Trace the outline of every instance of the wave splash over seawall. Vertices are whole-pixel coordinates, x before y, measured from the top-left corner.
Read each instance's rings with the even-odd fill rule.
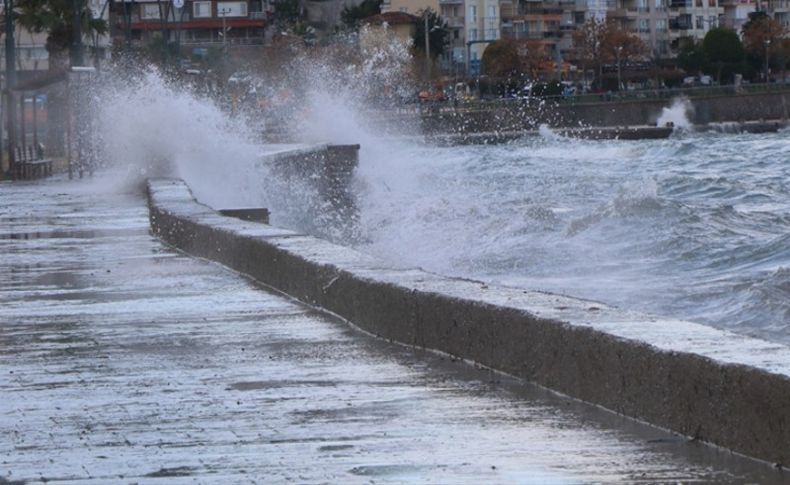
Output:
[[[326,66],[326,85],[317,89],[304,88],[299,105],[291,107],[293,141],[362,144],[353,186],[360,216],[354,240],[338,240],[401,266],[418,266],[437,273],[478,279],[493,283],[585,297],[636,310],[699,321],[790,344],[790,193],[788,189],[790,144],[784,134],[728,135],[686,132],[670,139],[638,142],[570,140],[559,136],[533,136],[502,146],[434,147],[386,133],[371,121],[371,105],[351,98],[354,89],[334,90],[334,86],[373,76],[387,85],[390,73],[401,70],[402,48],[357,72],[332,77],[333,68]],[[175,86],[154,70],[124,82],[109,83],[98,112],[106,156],[138,178],[157,174],[163,165],[187,181],[201,201],[213,206],[263,206],[271,208],[273,224],[299,228],[304,225],[298,207],[309,203],[312,187],[281,181],[262,160],[271,147],[263,143],[255,121],[243,116],[230,117],[216,102]]]
[[[510,145],[437,148],[428,146],[400,147],[401,153],[386,162],[363,160],[359,171],[369,185],[360,202],[362,230],[367,242],[361,248],[402,265],[418,265],[434,272],[478,279],[497,284],[544,290],[589,298],[641,311],[699,321],[790,344],[790,193],[788,189],[790,144],[781,133],[766,135],[689,134],[667,140],[630,142],[569,140],[559,137],[531,137]]]

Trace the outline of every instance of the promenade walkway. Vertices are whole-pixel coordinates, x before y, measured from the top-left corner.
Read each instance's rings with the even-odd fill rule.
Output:
[[[0,484],[17,483],[522,483],[655,482],[779,483],[783,475],[765,465],[682,439],[535,387],[461,363],[377,340],[214,264],[176,253],[149,235],[144,197],[99,181],[78,182],[56,179],[35,183],[0,183]]]

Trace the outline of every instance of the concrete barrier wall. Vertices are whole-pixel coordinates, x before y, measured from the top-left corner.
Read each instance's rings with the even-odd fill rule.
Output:
[[[535,130],[541,124],[557,127],[602,126],[625,126],[644,125],[656,122],[664,108],[672,105],[673,99],[632,100],[615,102],[576,104],[557,103],[552,101],[527,103],[514,100],[488,109],[424,114],[422,118],[423,133],[429,134]],[[790,105],[790,93],[762,93],[758,94],[726,95],[691,99],[693,111],[690,115],[690,122],[699,125],[721,122],[736,122],[781,119],[787,119]]]
[[[215,260],[305,302],[330,311],[379,336],[415,346],[443,351],[536,383],[629,416],[772,463],[790,464],[790,348],[692,323],[623,311],[600,303],[520,289],[491,287],[479,282],[436,275],[414,268],[394,268],[371,256],[306,235],[266,225],[224,217],[195,201],[188,187],[181,180],[149,180],[148,191],[152,232],[168,243],[194,255]]]

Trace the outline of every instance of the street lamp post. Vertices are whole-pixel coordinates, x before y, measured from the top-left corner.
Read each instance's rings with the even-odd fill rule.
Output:
[[[764,42],[765,48],[765,59],[764,74],[765,82],[768,83],[769,81],[769,52],[771,41],[770,39],[766,39]]]
[[[430,55],[430,51],[429,36],[430,32],[428,28],[428,19],[429,9],[426,8],[423,13],[424,21],[425,43],[426,67],[427,84],[430,84],[431,70]]]
[[[16,118],[16,108],[14,100],[13,90],[16,86],[17,75],[16,70],[15,21],[13,13],[14,11],[14,4],[13,0],[4,0],[5,40],[5,61],[6,59],[5,93],[6,103],[5,101],[6,114],[8,162],[10,172],[15,176],[16,162],[15,158]]]
[[[226,18],[227,14],[231,13],[231,9],[227,8],[222,8],[219,12],[222,18],[222,29],[223,43],[223,47],[226,46],[227,31],[226,24]]]
[[[621,89],[622,82],[621,81],[621,54],[623,47],[621,46],[616,47],[617,70],[617,90],[620,91]]]

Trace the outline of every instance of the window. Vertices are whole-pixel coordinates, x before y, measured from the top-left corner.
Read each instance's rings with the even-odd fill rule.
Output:
[[[211,7],[211,1],[197,1],[193,3],[193,18],[204,18],[212,16]]]
[[[666,32],[667,30],[667,23],[666,19],[657,19],[656,22],[656,31],[661,32]]]
[[[718,17],[716,16],[710,16],[709,19],[709,26],[711,29],[719,27],[718,26]]]
[[[642,33],[646,33],[650,31],[649,24],[649,20],[647,19],[639,19],[639,31]]]
[[[217,2],[217,15],[220,17],[247,17],[247,2],[230,2],[226,1],[224,2]]]
[[[496,18],[496,6],[489,6],[488,9],[488,17],[492,19]]]
[[[400,7],[399,11],[403,13],[408,13],[408,8],[406,7]]]
[[[469,32],[469,40],[472,41],[476,41],[477,39],[477,29],[470,29]]]
[[[475,23],[477,22],[477,7],[475,6],[470,6],[470,22]]]
[[[704,17],[702,16],[697,16],[696,19],[696,29],[704,29]]]
[[[159,4],[157,3],[142,3],[141,6],[140,19],[159,19],[160,15]]]

